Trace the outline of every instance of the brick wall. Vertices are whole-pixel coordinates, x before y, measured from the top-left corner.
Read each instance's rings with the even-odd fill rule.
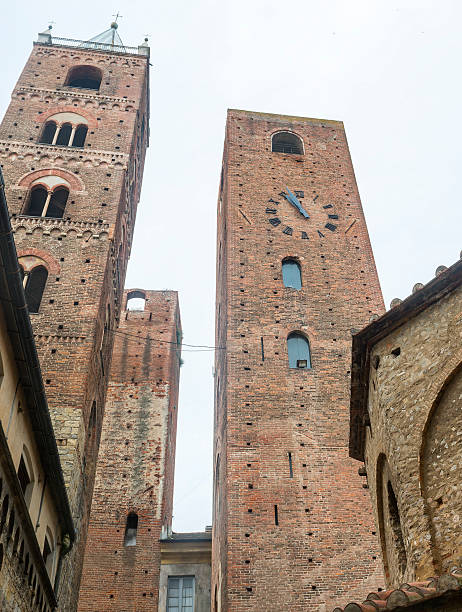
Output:
[[[38,256],[49,272],[39,314],[31,314],[47,394],[78,538],[63,565],[59,593],[60,605],[65,611],[75,609],[89,512],[112,346],[112,336],[108,330],[117,326],[126,267],[141,183],[147,137],[147,126],[148,62],[144,57],[36,44],[12,93],[12,99],[0,128],[0,155],[7,187],[7,195],[19,256]],[[83,149],[37,144],[45,121],[50,115],[70,109],[88,119],[89,132]],[[69,185],[70,192],[63,219],[23,216],[33,183],[53,175]],[[100,91],[65,88],[64,84],[69,68],[83,63],[101,68],[103,76]],[[93,404],[95,408],[93,421],[90,416]]]
[[[215,439],[215,476],[212,599],[215,609],[225,611],[321,611],[381,585],[383,581],[369,499],[357,472],[358,464],[348,457],[349,390],[351,353],[351,329],[365,326],[372,314],[384,311],[381,292],[342,122],[336,122],[229,110],[224,150],[222,186],[218,205],[217,328]],[[286,338],[294,329],[304,332],[311,343],[312,369],[300,370],[288,368]],[[305,155],[271,153],[271,135],[279,130],[292,130],[304,140]],[[299,259],[304,284],[300,291],[283,287],[281,271],[282,258],[290,256]],[[287,188],[304,192],[302,202],[311,217],[305,220],[279,193]],[[325,227],[328,222],[336,225],[334,232]]]
[[[144,291],[147,298],[144,311],[124,311],[116,335],[92,507],[79,605],[79,612],[98,612],[102,610],[148,611],[157,610],[160,566],[160,542],[161,530],[171,527],[172,511],[179,373],[181,328],[177,294],[171,291]],[[123,546],[128,513],[137,513],[139,521],[135,546]]]

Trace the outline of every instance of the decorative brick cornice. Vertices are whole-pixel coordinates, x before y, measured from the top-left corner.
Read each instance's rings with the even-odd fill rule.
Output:
[[[135,101],[130,99],[96,94],[85,93],[80,90],[77,91],[71,88],[53,89],[49,89],[30,87],[18,87],[14,90],[13,95],[20,96],[26,94],[30,97],[34,96],[38,96],[42,98],[70,98],[79,102],[85,100],[92,100],[101,107],[107,105],[107,109],[114,109],[114,104],[124,106],[125,110],[134,110]],[[76,107],[74,107],[74,113]]]
[[[18,141],[0,140],[0,156],[9,158],[13,160],[16,158],[22,158],[27,155],[33,155],[35,160],[42,161],[53,161],[60,159],[65,163],[71,162],[82,163],[89,160],[93,165],[98,166],[105,163],[109,167],[116,167],[126,169],[129,156],[125,153],[85,149],[57,146],[47,145],[36,143],[26,143]]]
[[[12,226],[15,233],[22,228],[27,233],[33,234],[36,230],[40,229],[43,235],[51,235],[56,234],[57,236],[64,237],[74,234],[78,238],[83,238],[88,240],[90,238],[109,238],[112,234],[111,226],[106,223],[76,221],[45,217],[36,217],[18,216],[11,219]]]

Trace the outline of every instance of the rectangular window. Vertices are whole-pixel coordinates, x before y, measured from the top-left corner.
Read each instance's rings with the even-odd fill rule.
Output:
[[[194,594],[195,580],[194,576],[169,576],[168,579],[167,604],[167,612],[194,612]]]

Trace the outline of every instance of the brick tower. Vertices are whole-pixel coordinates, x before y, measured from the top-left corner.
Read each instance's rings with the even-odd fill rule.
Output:
[[[383,301],[342,122],[230,110],[228,114],[218,209],[218,233],[216,358],[215,466],[212,607],[213,611],[324,611],[383,582],[369,498],[357,473],[357,464],[348,457],[349,395],[352,329],[364,327],[373,313],[383,312]]]
[[[78,536],[70,552],[60,541],[62,562],[56,586],[61,610],[76,610],[82,563],[113,341],[113,330],[117,327],[126,268],[141,183],[148,131],[148,47],[130,48],[119,46],[114,24],[109,33],[109,42],[85,42],[52,37],[50,32],[41,34],[13,91],[12,99],[0,128],[0,149],[19,260],[24,274],[24,285],[69,498]]]
[[[120,326],[116,336],[92,506],[79,605],[79,612],[113,611],[137,612],[157,610],[160,566],[160,536],[171,530],[180,354],[181,348],[181,328],[177,294],[171,291],[151,291],[129,290],[125,295],[129,307],[122,313]],[[145,300],[144,310],[129,310],[132,299]]]

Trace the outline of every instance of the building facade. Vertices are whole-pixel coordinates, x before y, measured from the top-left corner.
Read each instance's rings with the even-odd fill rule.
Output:
[[[378,544],[368,498],[354,461],[348,459],[348,413],[352,331],[364,327],[372,315],[383,312],[383,301],[342,122],[230,110],[228,114],[218,206],[215,401],[214,501],[212,575],[212,610],[238,612],[246,610],[319,611],[382,583]]]
[[[136,289],[124,293],[125,304],[116,336],[105,411],[105,419],[98,462],[79,604],[79,612],[114,611],[138,612],[158,609],[159,582],[161,558],[161,535],[171,533],[179,373],[181,353],[181,325],[177,293],[172,291],[147,291]]]
[[[63,564],[58,597],[63,610],[75,610],[78,592],[113,341],[113,330],[117,327],[127,262],[140,190],[148,132],[148,47],[133,48],[55,38],[47,33],[39,37],[13,91],[12,99],[0,128],[0,156],[4,170],[9,205],[28,306],[30,313],[72,513],[78,537]]]
[[[396,300],[388,312],[354,336],[352,384],[350,451],[352,457],[364,461],[375,519],[380,537],[387,589],[405,582],[422,581],[431,576],[444,576],[462,565],[462,541],[459,518],[462,511],[462,496],[458,476],[462,459],[462,320],[461,311],[462,289],[462,261],[448,268],[438,268],[436,277],[426,285],[416,284],[413,294],[403,301]],[[454,577],[462,584],[461,570]],[[456,607],[437,607],[433,609],[460,609]],[[448,587],[447,575],[441,587]]]
[[[27,310],[18,261],[4,193],[3,179],[0,171],[0,438],[0,609],[5,612],[50,612],[56,607],[56,593],[60,579],[63,560],[68,552],[75,537],[73,524],[43,384],[29,316]]]
[[[212,539],[211,526],[203,532],[181,533],[168,533],[161,538],[161,564],[159,584],[159,591],[158,612],[210,612],[211,606],[211,555]]]

